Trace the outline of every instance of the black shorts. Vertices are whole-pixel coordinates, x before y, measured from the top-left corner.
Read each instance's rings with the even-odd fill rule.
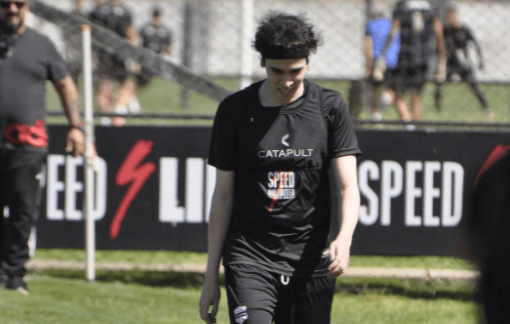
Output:
[[[427,65],[419,65],[417,66],[408,66],[406,67],[398,66],[394,70],[389,70],[388,83],[389,88],[395,91],[395,93],[400,94],[411,91],[416,91],[420,92],[423,88],[426,81],[426,76],[428,68]]]
[[[145,67],[142,67],[140,73],[139,73],[136,75],[136,79],[137,87],[140,88],[144,87],[149,83],[153,76],[157,75],[157,73],[155,73],[151,70]]]
[[[117,54],[108,50],[100,49],[97,55],[97,61],[98,61],[95,73],[101,79],[110,79],[115,81],[122,82],[126,80],[128,76],[124,60],[120,58]]]
[[[225,273],[230,322],[232,324],[290,324],[329,324],[335,287],[335,279],[327,276],[314,278],[303,278],[289,277],[267,271],[258,267],[244,264],[231,264],[225,266]]]
[[[454,75],[458,75],[463,81],[470,82],[476,82],[476,80],[473,71],[471,67],[465,67],[459,64],[453,64],[449,62],[448,61],[447,70],[447,80],[451,81],[453,76]]]

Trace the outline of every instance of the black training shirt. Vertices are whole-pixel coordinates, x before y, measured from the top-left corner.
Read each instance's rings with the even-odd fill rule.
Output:
[[[424,0],[399,0],[395,6],[393,17],[394,20],[399,20],[401,24],[401,43],[399,57],[399,66],[403,67],[412,66],[418,66],[427,64],[429,59],[433,52],[434,47],[433,38],[433,22],[438,16],[438,8],[432,1]]]
[[[270,271],[291,276],[306,277],[327,275],[329,262],[328,241],[330,226],[330,189],[328,172],[331,158],[360,154],[354,129],[345,102],[339,93],[321,87],[307,80],[305,96],[290,104],[280,107],[263,107],[260,102],[258,92],[263,81],[261,81],[228,97],[221,102],[215,119],[208,163],[220,169],[235,171],[234,203],[230,227],[223,256],[225,264],[240,263],[251,264]]]

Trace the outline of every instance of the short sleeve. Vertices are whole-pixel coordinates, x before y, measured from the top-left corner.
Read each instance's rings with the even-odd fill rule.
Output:
[[[46,60],[47,64],[48,80],[53,81],[51,82],[56,82],[70,75],[67,62],[63,58],[57,50],[53,43],[47,38],[45,38],[46,46],[46,56],[47,54]]]
[[[328,155],[332,158],[348,155],[360,155],[361,151],[359,147],[353,123],[348,110],[347,105],[341,94],[331,90],[324,90],[324,95],[323,104],[326,108],[326,119],[328,126]]]
[[[211,142],[209,152],[208,164],[222,170],[229,171],[235,170],[238,159],[236,143],[237,123],[235,118],[228,110],[228,101],[224,101],[220,103],[214,122],[212,132]]]

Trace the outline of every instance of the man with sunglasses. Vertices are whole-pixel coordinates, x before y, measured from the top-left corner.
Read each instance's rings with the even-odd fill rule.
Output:
[[[47,37],[26,26],[26,17],[29,11],[29,3],[25,0],[12,1],[8,0],[0,0],[0,225],[0,283],[6,287],[27,294],[28,290],[24,277],[26,273],[25,263],[29,260],[28,240],[36,219],[41,187],[39,181],[44,170],[44,165],[48,149],[48,136],[45,124],[46,115],[45,98],[45,80],[51,80],[60,96],[70,125],[66,145],[66,151],[74,151],[74,157],[82,154],[84,147],[84,136],[80,121],[78,92],[68,70],[67,64]],[[8,205],[9,217],[4,220],[4,209]]]

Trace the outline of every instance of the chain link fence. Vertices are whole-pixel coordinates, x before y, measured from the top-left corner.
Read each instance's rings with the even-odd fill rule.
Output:
[[[164,24],[171,32],[171,54],[154,55],[143,50],[140,41],[130,43],[98,26],[92,29],[96,52],[107,44],[114,48],[126,65],[127,72],[135,79],[136,69],[130,70],[127,66],[138,64],[153,69],[155,75],[147,86],[137,90],[142,114],[175,114],[179,116],[213,116],[218,100],[246,84],[247,79],[254,81],[264,77],[265,73],[260,66],[260,56],[250,47],[258,20],[270,10],[279,10],[295,14],[305,14],[321,33],[324,43],[312,57],[308,77],[326,86],[340,91],[350,102],[353,116],[362,121],[371,119],[368,95],[364,89],[365,58],[364,43],[366,25],[372,12],[378,11],[391,20],[396,0],[146,0],[119,0],[131,13],[133,29],[138,33],[152,18],[154,8],[160,8]],[[483,70],[479,69],[479,58],[474,44],[468,44],[468,58],[478,84],[495,116],[491,119],[485,115],[468,83],[453,77],[443,86],[442,111],[436,111],[434,103],[436,85],[433,81],[433,70],[429,74],[429,79],[422,94],[423,104],[423,119],[428,122],[510,123],[510,66],[507,62],[510,55],[510,1],[459,0],[454,2],[460,21],[470,28],[483,53]],[[49,36],[79,74],[81,45],[78,24],[83,23],[99,1],[47,0],[33,0],[30,24]],[[443,22],[447,26],[447,11],[452,1],[437,1]],[[383,120],[394,121],[399,118],[391,104],[383,112]],[[43,10],[36,4],[43,4],[67,14],[55,19],[56,13]]]

